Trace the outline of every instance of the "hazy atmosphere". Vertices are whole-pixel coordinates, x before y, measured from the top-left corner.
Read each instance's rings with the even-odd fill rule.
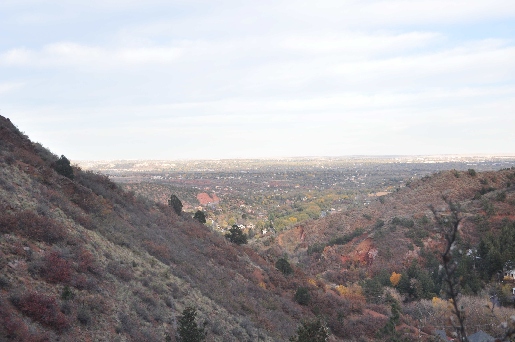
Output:
[[[426,154],[514,154],[513,133],[515,127],[515,2],[511,0],[403,1],[326,1],[308,2],[286,1],[120,1],[116,0],[66,1],[2,0],[0,6],[0,114],[11,119],[21,130],[53,151],[73,159],[180,159],[261,157]]]

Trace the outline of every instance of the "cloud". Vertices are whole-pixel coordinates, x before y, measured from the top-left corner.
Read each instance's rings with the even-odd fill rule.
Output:
[[[480,149],[469,132],[475,131],[482,144],[496,128],[499,135],[489,145],[501,149],[502,138],[515,124],[511,118],[515,99],[515,44],[506,34],[481,33],[481,28],[507,21],[515,16],[515,2],[503,0],[393,0],[389,1],[321,0],[316,3],[284,1],[243,2],[234,0],[212,1],[160,1],[146,2],[111,0],[85,2],[46,0],[43,5],[27,0],[21,6],[8,0],[0,5],[10,17],[26,18],[14,23],[12,39],[0,46],[0,60],[2,112],[42,134],[38,139],[71,150],[74,145],[86,156],[94,154],[85,141],[94,136],[97,150],[107,145],[113,158],[119,149],[126,149],[127,158],[133,152],[139,156],[163,156],[160,146],[179,146],[183,154],[266,155],[267,151],[284,155],[315,154],[399,153],[437,145],[440,152],[450,145],[451,138],[438,136],[455,131],[466,140],[471,150]],[[207,137],[210,146],[202,146],[200,137]],[[435,130],[433,137],[425,131],[430,128]],[[53,22],[53,14],[64,17]],[[35,38],[35,27],[41,35]],[[439,138],[446,143],[435,144]]]
[[[90,69],[98,69],[128,67],[136,65],[141,65],[150,64],[154,65],[169,64],[177,60],[181,54],[181,49],[173,47],[156,47],[124,48],[112,49],[95,46],[91,46],[70,42],[61,42],[44,46],[41,50],[32,50],[16,48],[0,54],[0,65],[43,68],[49,67],[58,68],[73,66],[77,66],[86,67]]]
[[[14,83],[0,83],[0,94],[4,94],[23,87],[24,85],[25,84],[21,82],[18,82]]]

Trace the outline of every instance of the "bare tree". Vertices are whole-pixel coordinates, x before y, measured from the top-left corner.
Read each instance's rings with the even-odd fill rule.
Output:
[[[437,223],[442,230],[446,241],[446,246],[444,251],[441,255],[442,259],[442,268],[444,273],[444,277],[443,281],[446,286],[445,292],[451,300],[453,308],[452,312],[458,321],[451,319],[451,321],[455,330],[459,341],[468,342],[465,327],[465,313],[463,308],[459,304],[459,290],[460,284],[459,280],[456,276],[457,264],[452,255],[459,232],[459,227],[461,220],[459,206],[445,197],[443,198],[450,210],[450,215],[441,215],[432,205],[430,208],[434,216]]]

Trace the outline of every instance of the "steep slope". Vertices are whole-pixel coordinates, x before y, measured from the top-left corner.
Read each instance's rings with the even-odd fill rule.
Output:
[[[187,305],[197,307],[200,322],[205,321],[209,341],[284,341],[294,334],[301,321],[314,318],[314,313],[337,317],[336,311],[345,308],[350,313],[362,310],[362,302],[350,307],[351,301],[341,299],[333,292],[327,291],[296,267],[292,276],[285,276],[273,266],[278,257],[270,256],[265,259],[249,248],[233,245],[190,218],[176,215],[171,209],[125,192],[103,175],[85,172],[73,166],[73,180],[56,172],[58,158],[39,144],[33,143],[6,118],[0,118],[0,340],[27,341],[162,341],[168,336],[174,339],[178,316]],[[300,305],[293,300],[296,289],[302,286],[309,290],[311,298],[308,306]],[[344,334],[335,330],[336,338]]]
[[[391,270],[391,265],[402,265],[408,258],[415,256],[422,246],[435,247],[442,242],[442,235],[435,223],[431,207],[442,213],[449,210],[446,200],[459,204],[461,209],[463,237],[473,244],[478,243],[481,222],[487,222],[492,229],[499,228],[507,220],[514,221],[515,181],[515,170],[507,169],[494,172],[460,172],[452,170],[438,173],[415,181],[389,195],[378,198],[366,207],[332,215],[324,219],[313,221],[299,226],[280,235],[276,241],[293,257],[300,258],[310,266],[306,268],[316,272],[332,269],[337,270],[350,260],[354,260],[363,264],[372,271],[386,267]],[[309,261],[305,258],[307,254],[315,254]],[[321,252],[323,256],[322,262],[317,262]]]
[[[389,195],[378,198],[364,208],[351,210],[300,225],[277,236],[274,248],[288,253],[290,259],[314,278],[319,279],[326,287],[336,289],[344,299],[363,294],[370,308],[379,313],[387,314],[392,298],[402,303],[402,314],[397,324],[397,334],[389,337],[396,338],[418,339],[439,329],[446,330],[448,335],[452,335],[452,316],[440,266],[442,262],[441,253],[446,245],[445,237],[445,222],[451,222],[450,213],[451,206],[458,209],[460,219],[458,239],[453,248],[452,258],[456,265],[455,278],[459,285],[461,304],[467,314],[466,327],[469,333],[485,330],[494,336],[503,336],[502,322],[515,313],[512,292],[515,281],[501,277],[504,271],[514,269],[515,263],[515,168],[492,172],[458,171],[452,170],[437,173],[415,181]],[[492,308],[491,298],[496,298],[501,307]],[[436,216],[444,220],[443,226],[436,221]],[[262,246],[264,254],[272,248]]]

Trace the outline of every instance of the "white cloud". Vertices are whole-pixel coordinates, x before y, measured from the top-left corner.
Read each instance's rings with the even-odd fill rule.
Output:
[[[106,48],[95,46],[91,46],[68,42],[61,42],[44,46],[41,50],[16,49],[12,49],[0,55],[0,65],[44,68],[47,67],[60,68],[70,66],[81,66],[90,69],[96,69],[115,68],[139,65],[172,64],[181,56],[181,49],[174,47],[151,47],[129,48]]]
[[[24,86],[24,83],[20,82],[15,82],[17,83],[0,83],[0,94],[7,93],[20,88]]]
[[[160,157],[159,146],[170,143],[201,154],[204,148],[210,152],[264,155],[269,151],[286,155],[315,154],[395,153],[433,145],[425,127],[442,126],[442,132],[459,131],[472,150],[478,146],[465,132],[477,130],[478,141],[487,137],[487,132],[497,129],[499,133],[492,143],[501,149],[501,137],[514,128],[513,110],[515,103],[515,44],[506,35],[478,32],[496,21],[507,21],[515,16],[515,2],[503,0],[436,0],[348,1],[322,0],[317,2],[267,1],[254,2],[160,1],[145,2],[113,0],[62,3],[54,0],[48,0],[43,3],[25,1],[24,5],[2,2],[0,9],[16,9],[18,24],[31,25],[30,36],[22,36],[0,46],[0,61],[2,114],[42,132],[37,140],[54,142],[64,149],[78,148],[84,156],[94,154],[77,137],[93,136],[99,139],[97,149],[108,145],[113,159],[117,149],[127,148],[127,158],[132,151],[145,155],[142,145]],[[197,142],[198,136],[210,138],[210,147]],[[40,42],[32,33],[35,25],[42,30]],[[438,148],[442,151],[450,140],[444,137]],[[237,137],[242,143],[235,146],[228,137]],[[52,14],[67,17],[52,23]],[[30,13],[22,8],[33,3]],[[505,124],[496,128],[494,120]]]

